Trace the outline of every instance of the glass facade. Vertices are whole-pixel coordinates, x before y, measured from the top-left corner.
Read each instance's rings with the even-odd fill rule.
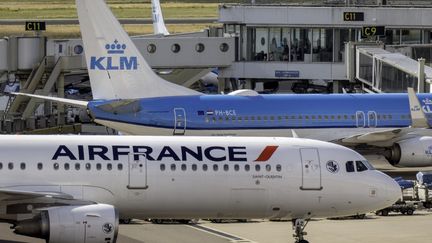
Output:
[[[242,25],[227,25],[226,28],[227,33],[234,33],[240,38],[239,43],[238,55],[242,61],[288,62],[303,62],[308,63],[331,62],[341,63],[345,61],[345,43],[352,41],[361,41],[361,29],[327,28],[299,28],[268,26],[269,27],[253,27]],[[386,29],[386,36],[377,37],[373,40],[380,40],[389,45],[402,44],[415,44],[430,43],[432,33],[428,30],[402,29]]]

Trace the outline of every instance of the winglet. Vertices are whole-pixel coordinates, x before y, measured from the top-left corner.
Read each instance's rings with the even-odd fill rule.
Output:
[[[413,88],[408,88],[409,107],[410,107],[411,118],[412,122],[411,127],[416,128],[430,128],[427,118],[424,112],[416,94]]]
[[[70,105],[76,107],[83,108],[87,108],[88,102],[88,101],[75,100],[71,99],[62,98],[47,96],[38,95],[23,93],[15,92],[11,92],[11,94],[15,95],[26,96],[32,98],[34,98],[48,100],[64,104]]]

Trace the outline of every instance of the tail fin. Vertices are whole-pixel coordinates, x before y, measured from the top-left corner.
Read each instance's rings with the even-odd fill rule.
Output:
[[[87,65],[94,99],[130,99],[148,97],[194,95],[202,94],[200,93],[169,82],[161,78],[154,73],[134,44],[103,0],[76,0],[78,14],[86,58]]]
[[[167,29],[165,25],[164,20],[162,13],[160,2],[159,0],[152,0],[152,17],[154,33],[155,34],[169,35],[170,34]]]

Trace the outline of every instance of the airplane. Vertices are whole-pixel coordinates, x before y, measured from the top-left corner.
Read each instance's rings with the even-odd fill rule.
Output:
[[[401,190],[396,181],[383,173],[374,169],[363,156],[348,148],[332,143],[300,138],[166,136],[162,137],[138,136],[31,135],[1,135],[0,143],[0,221],[9,223],[16,234],[45,239],[47,243],[116,243],[120,219],[125,218],[145,219],[150,218],[166,219],[207,218],[229,219],[274,218],[292,219],[296,243],[306,243],[304,226],[311,218],[332,217],[361,214],[384,208],[391,205],[401,197]]]
[[[168,82],[155,74],[104,2],[100,0],[83,2],[77,6],[78,13],[94,101],[84,101],[20,93],[13,94],[54,101],[86,109],[93,121],[127,134],[140,135],[193,135],[230,136],[291,136],[330,141],[357,149],[365,155],[372,154],[383,154],[391,165],[402,167],[427,166],[432,165],[432,130],[429,123],[432,118],[432,94],[415,94],[411,88],[408,94],[292,94],[259,94],[252,90],[238,90],[225,95],[208,95]]]
[[[162,13],[160,2],[159,0],[153,0],[151,1],[152,7],[152,18],[153,24],[154,34],[158,34],[166,36],[170,34],[165,25],[164,20]]]

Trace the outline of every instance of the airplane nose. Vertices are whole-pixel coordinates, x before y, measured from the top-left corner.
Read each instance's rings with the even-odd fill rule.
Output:
[[[392,178],[386,175],[385,176],[385,182],[386,188],[385,186],[386,196],[386,201],[388,201],[390,205],[393,204],[400,199],[401,199],[402,195],[402,192],[400,187],[398,183]]]

